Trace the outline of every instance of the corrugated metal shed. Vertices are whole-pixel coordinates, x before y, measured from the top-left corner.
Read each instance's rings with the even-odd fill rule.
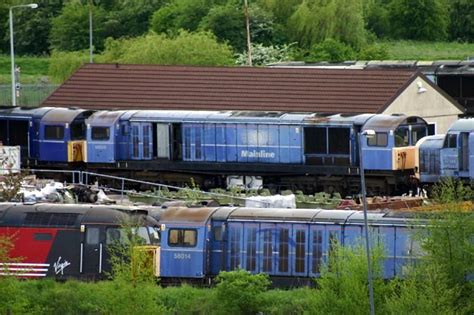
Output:
[[[68,107],[73,106],[89,109],[104,109],[223,110],[296,112],[339,113],[378,113],[391,103],[406,86],[421,74],[413,70],[367,69],[363,70],[353,69],[271,68],[174,66],[144,65],[86,64],[75,73],[44,102],[42,106]]]

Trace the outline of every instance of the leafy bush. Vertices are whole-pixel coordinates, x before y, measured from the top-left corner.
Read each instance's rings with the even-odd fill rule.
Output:
[[[283,315],[292,314],[302,314],[309,313],[309,310],[316,310],[318,306],[316,303],[318,293],[316,289],[315,289],[305,287],[303,288],[288,290],[270,290],[263,293],[262,298],[263,301],[261,311],[265,314],[279,314]]]
[[[218,43],[214,35],[207,32],[190,33],[182,29],[177,36],[173,37],[162,34],[157,35],[152,33],[145,36],[130,39],[108,40],[104,54],[96,59],[100,62],[111,63],[155,64],[174,65],[229,65],[233,63],[232,52],[231,48],[227,45]]]
[[[216,297],[222,305],[223,309],[228,313],[253,314],[259,311],[263,301],[263,293],[267,290],[270,285],[270,281],[267,275],[263,274],[252,275],[250,272],[240,269],[233,271],[220,273],[217,278],[217,284],[215,289],[216,293]]]
[[[344,247],[334,243],[334,249],[330,256],[327,264],[323,266],[321,273],[321,278],[317,280],[318,290],[315,303],[316,307],[312,311],[324,314],[365,314],[370,310],[368,286],[368,269],[366,252],[365,247],[361,245],[357,245],[353,247]],[[374,292],[374,300],[377,313],[383,313],[384,303],[384,296],[387,292],[387,288],[384,283],[381,270],[383,249],[379,246],[371,247],[372,267],[372,273]]]
[[[188,285],[183,285],[179,287],[171,287],[163,289],[159,289],[156,294],[158,304],[163,306],[169,313],[184,314],[209,314],[215,312],[219,304],[214,298],[214,293],[212,290],[203,288],[195,288]]]
[[[320,43],[312,46],[308,59],[308,61],[319,61],[340,62],[346,60],[350,60],[354,58],[355,54],[354,50],[350,46],[336,40],[332,39],[328,39]]]
[[[472,189],[468,186],[463,184],[462,181],[456,180],[450,177],[445,177],[440,180],[433,188],[432,195],[433,195],[433,199],[439,203],[444,204],[468,200],[473,200],[474,196]]]
[[[357,59],[362,60],[385,60],[389,58],[387,47],[384,45],[374,44],[364,46],[361,50],[357,55]]]

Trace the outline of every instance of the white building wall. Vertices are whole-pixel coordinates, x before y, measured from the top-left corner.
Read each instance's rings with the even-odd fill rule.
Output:
[[[429,123],[434,123],[436,126],[436,133],[441,134],[446,133],[451,124],[457,120],[462,111],[455,106],[452,102],[430,85],[422,78],[418,77],[391,103],[383,113],[384,114],[404,114],[410,116],[419,116],[423,118]],[[420,84],[423,92],[420,93]]]

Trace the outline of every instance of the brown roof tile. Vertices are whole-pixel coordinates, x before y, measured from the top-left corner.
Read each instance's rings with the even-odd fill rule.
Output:
[[[88,109],[156,109],[235,110],[285,111],[331,113],[379,113],[419,74],[412,70],[377,70],[367,69],[361,70],[333,69],[295,68],[206,67],[181,66],[140,65],[86,64],[76,72],[47,99],[43,102],[42,106],[75,106]]]

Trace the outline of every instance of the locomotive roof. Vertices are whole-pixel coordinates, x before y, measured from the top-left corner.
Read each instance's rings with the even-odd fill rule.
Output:
[[[43,116],[42,121],[42,122],[51,123],[70,123],[74,121],[78,116],[83,115],[87,115],[93,112],[91,111],[81,109],[59,108],[54,108],[49,111]]]
[[[335,124],[333,125],[346,124],[357,125],[361,125],[365,124],[368,119],[369,119],[376,114],[367,114],[351,115],[347,115],[335,114],[337,115],[323,116],[319,116],[309,117],[305,119],[305,122],[316,123],[322,123],[330,125]]]
[[[420,117],[415,116],[395,115],[375,115],[371,117],[363,127],[363,130],[376,129],[392,130],[397,128],[398,126],[409,123],[419,123],[426,124],[426,121]]]
[[[453,132],[473,132],[474,130],[474,118],[468,118],[464,119],[460,119],[453,123],[450,128],[449,127],[448,133]]]
[[[88,124],[99,126],[107,126],[115,124],[125,112],[126,111],[97,111],[99,112],[94,112],[86,121],[87,125]]]
[[[193,111],[179,110],[143,110],[137,112],[131,116],[130,121],[168,121],[172,120],[190,122],[200,122],[204,121],[209,122],[221,122],[224,120],[227,122],[263,122],[274,123],[275,121],[280,122],[287,122],[292,123],[297,122],[301,122],[306,118],[315,114],[311,113],[296,113],[274,112],[250,111],[201,111],[197,110]]]
[[[80,224],[105,224],[120,225],[128,222],[128,214],[132,215],[137,214],[145,215],[148,212],[136,207],[113,206],[101,205],[63,204],[49,204],[45,203],[41,204],[2,203],[1,203],[0,204],[0,225],[17,226],[27,225],[30,226],[77,226]],[[151,220],[151,224],[156,224],[156,220]],[[147,218],[148,222],[151,219]]]
[[[13,108],[8,108],[0,110],[0,117],[16,118],[23,119],[28,119],[32,117],[37,118],[44,116],[44,114],[53,109],[53,107],[32,108],[20,107],[15,107]]]
[[[211,217],[213,220],[246,221],[288,222],[310,222],[330,224],[361,224],[363,221],[363,212],[352,210],[334,210],[312,209],[295,209],[271,208],[222,207],[197,208],[175,207],[170,207],[161,213],[160,223],[176,222],[206,224]],[[394,224],[401,225],[405,225],[410,217],[404,214],[385,212],[376,212],[372,211],[367,214],[369,222],[380,225],[390,225]]]
[[[420,148],[425,149],[437,149],[442,148],[444,143],[445,135],[431,135],[433,136],[428,136],[424,137],[417,142],[417,146]]]
[[[205,208],[207,207],[199,208],[175,207],[170,207],[161,213],[160,223],[173,222],[184,222],[199,223],[204,224],[208,221],[211,216],[218,208]]]

